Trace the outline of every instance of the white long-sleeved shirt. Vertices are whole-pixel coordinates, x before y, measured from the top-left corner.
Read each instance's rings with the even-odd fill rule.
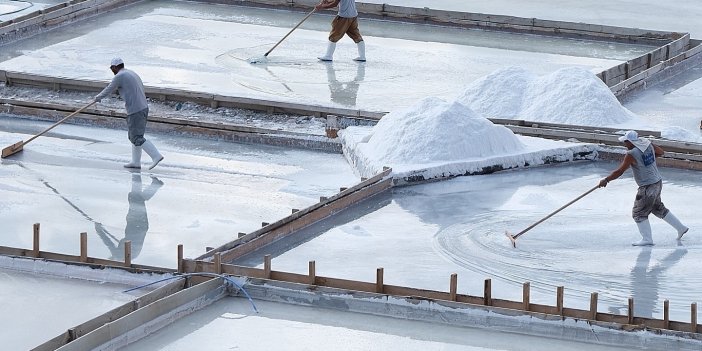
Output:
[[[132,114],[140,111],[148,107],[147,101],[145,96],[143,84],[139,76],[134,72],[125,68],[123,68],[115,75],[109,85],[101,92],[96,97],[97,100],[101,99],[118,90],[120,95],[125,102],[125,106],[127,114]]]

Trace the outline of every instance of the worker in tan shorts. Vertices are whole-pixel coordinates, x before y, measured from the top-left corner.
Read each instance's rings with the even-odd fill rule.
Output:
[[[355,61],[366,62],[365,53],[365,44],[358,28],[358,13],[355,4],[355,0],[322,0],[319,4],[315,6],[316,10],[328,9],[333,8],[338,6],[338,13],[332,22],[332,28],[329,37],[329,42],[325,56],[317,57],[322,61],[332,61],[337,42],[346,34],[357,44],[358,50],[358,57],[354,58]]]

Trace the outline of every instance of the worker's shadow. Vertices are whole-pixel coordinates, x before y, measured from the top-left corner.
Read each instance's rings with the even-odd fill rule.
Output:
[[[365,64],[361,63],[357,64],[355,77],[349,81],[339,81],[336,75],[336,71],[334,67],[333,62],[325,63],[326,68],[331,101],[349,107],[355,107],[357,99],[358,92],[361,82],[363,82],[365,78]]]
[[[154,196],[157,191],[164,183],[152,175],[149,187],[143,188],[141,174],[137,173],[132,175],[131,190],[128,195],[129,207],[126,218],[126,225],[123,239],[119,240],[113,235],[108,232],[101,223],[95,223],[95,228],[97,233],[100,237],[111,253],[111,259],[120,261],[124,259],[124,243],[131,240],[131,255],[132,259],[136,258],[139,254],[142,248],[147,233],[149,228],[149,222],[145,203]]]
[[[678,247],[664,258],[656,265],[649,267],[652,253],[652,247],[643,247],[637,257],[636,263],[630,272],[632,296],[634,301],[634,316],[648,318],[652,318],[657,306],[662,308],[662,304],[659,300],[659,292],[660,280],[664,272],[680,261],[687,253],[687,249],[679,242]]]

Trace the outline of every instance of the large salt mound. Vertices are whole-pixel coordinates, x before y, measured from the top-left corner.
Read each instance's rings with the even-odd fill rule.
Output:
[[[480,116],[463,104],[457,102],[449,103],[434,96],[422,100],[409,108],[397,110],[385,115],[373,129],[371,134],[363,140],[367,144],[362,146],[367,157],[388,165],[399,164],[420,164],[445,161],[462,160],[518,152],[525,147],[512,132],[505,127],[497,125]]]
[[[456,99],[479,114],[488,117],[517,119],[566,124],[596,126],[614,126],[637,118],[634,114],[622,106],[606,85],[590,71],[574,67],[564,68],[550,74],[539,77],[519,67],[510,67],[495,72],[472,83]]]

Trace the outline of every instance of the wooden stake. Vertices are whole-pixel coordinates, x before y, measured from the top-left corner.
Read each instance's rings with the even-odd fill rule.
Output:
[[[591,292],[590,307],[590,312],[591,316],[590,318],[595,321],[597,320],[598,299],[598,294],[597,292],[593,292],[592,294]]]
[[[316,285],[316,265],[315,261],[309,261],[308,268],[309,284],[312,285]]]
[[[667,300],[664,300],[664,327],[665,329],[669,329],[670,320],[669,315],[669,300],[665,299]]]
[[[488,306],[492,306],[491,289],[491,279],[485,279],[484,286],[484,305]]]
[[[264,278],[266,279],[270,279],[271,271],[271,255],[269,254],[264,256]]]
[[[559,286],[558,288],[557,286],[557,294],[556,303],[557,313],[561,315],[563,315],[563,306],[564,292],[564,288],[563,286]]]
[[[266,222],[262,222],[262,227],[268,226],[270,223]]]
[[[384,268],[377,268],[376,275],[376,292],[379,293],[384,293]]]
[[[452,301],[456,301],[457,299],[457,275],[458,274],[454,273],[450,275],[450,300]]]
[[[530,282],[525,282],[523,285],[523,310],[526,311],[530,311]]]
[[[697,303],[692,303],[691,306],[691,332],[696,333],[697,333]]]
[[[300,211],[299,209],[293,208],[292,210],[292,214],[293,214]]]
[[[322,196],[321,195],[319,202],[323,202],[328,200],[328,197]]]
[[[340,192],[342,192],[348,189],[347,187],[341,187],[340,190]]]
[[[86,263],[87,261],[87,232],[84,232],[80,233],[80,262]]]
[[[634,301],[633,297],[629,297],[628,300],[628,324],[634,324]]]
[[[38,258],[40,257],[40,224],[36,222],[33,226],[33,257]]]
[[[216,274],[220,274],[222,273],[222,269],[221,252],[220,254],[219,252],[214,254],[214,258],[213,260],[215,268],[215,272]]]
[[[125,240],[124,253],[124,263],[125,267],[131,267],[131,258],[132,260],[131,253],[131,241],[127,240],[126,242]]]
[[[179,244],[177,247],[177,265],[178,273],[183,273],[183,244]]]
[[[238,238],[240,238],[246,235],[246,233],[240,232],[238,234]]]

